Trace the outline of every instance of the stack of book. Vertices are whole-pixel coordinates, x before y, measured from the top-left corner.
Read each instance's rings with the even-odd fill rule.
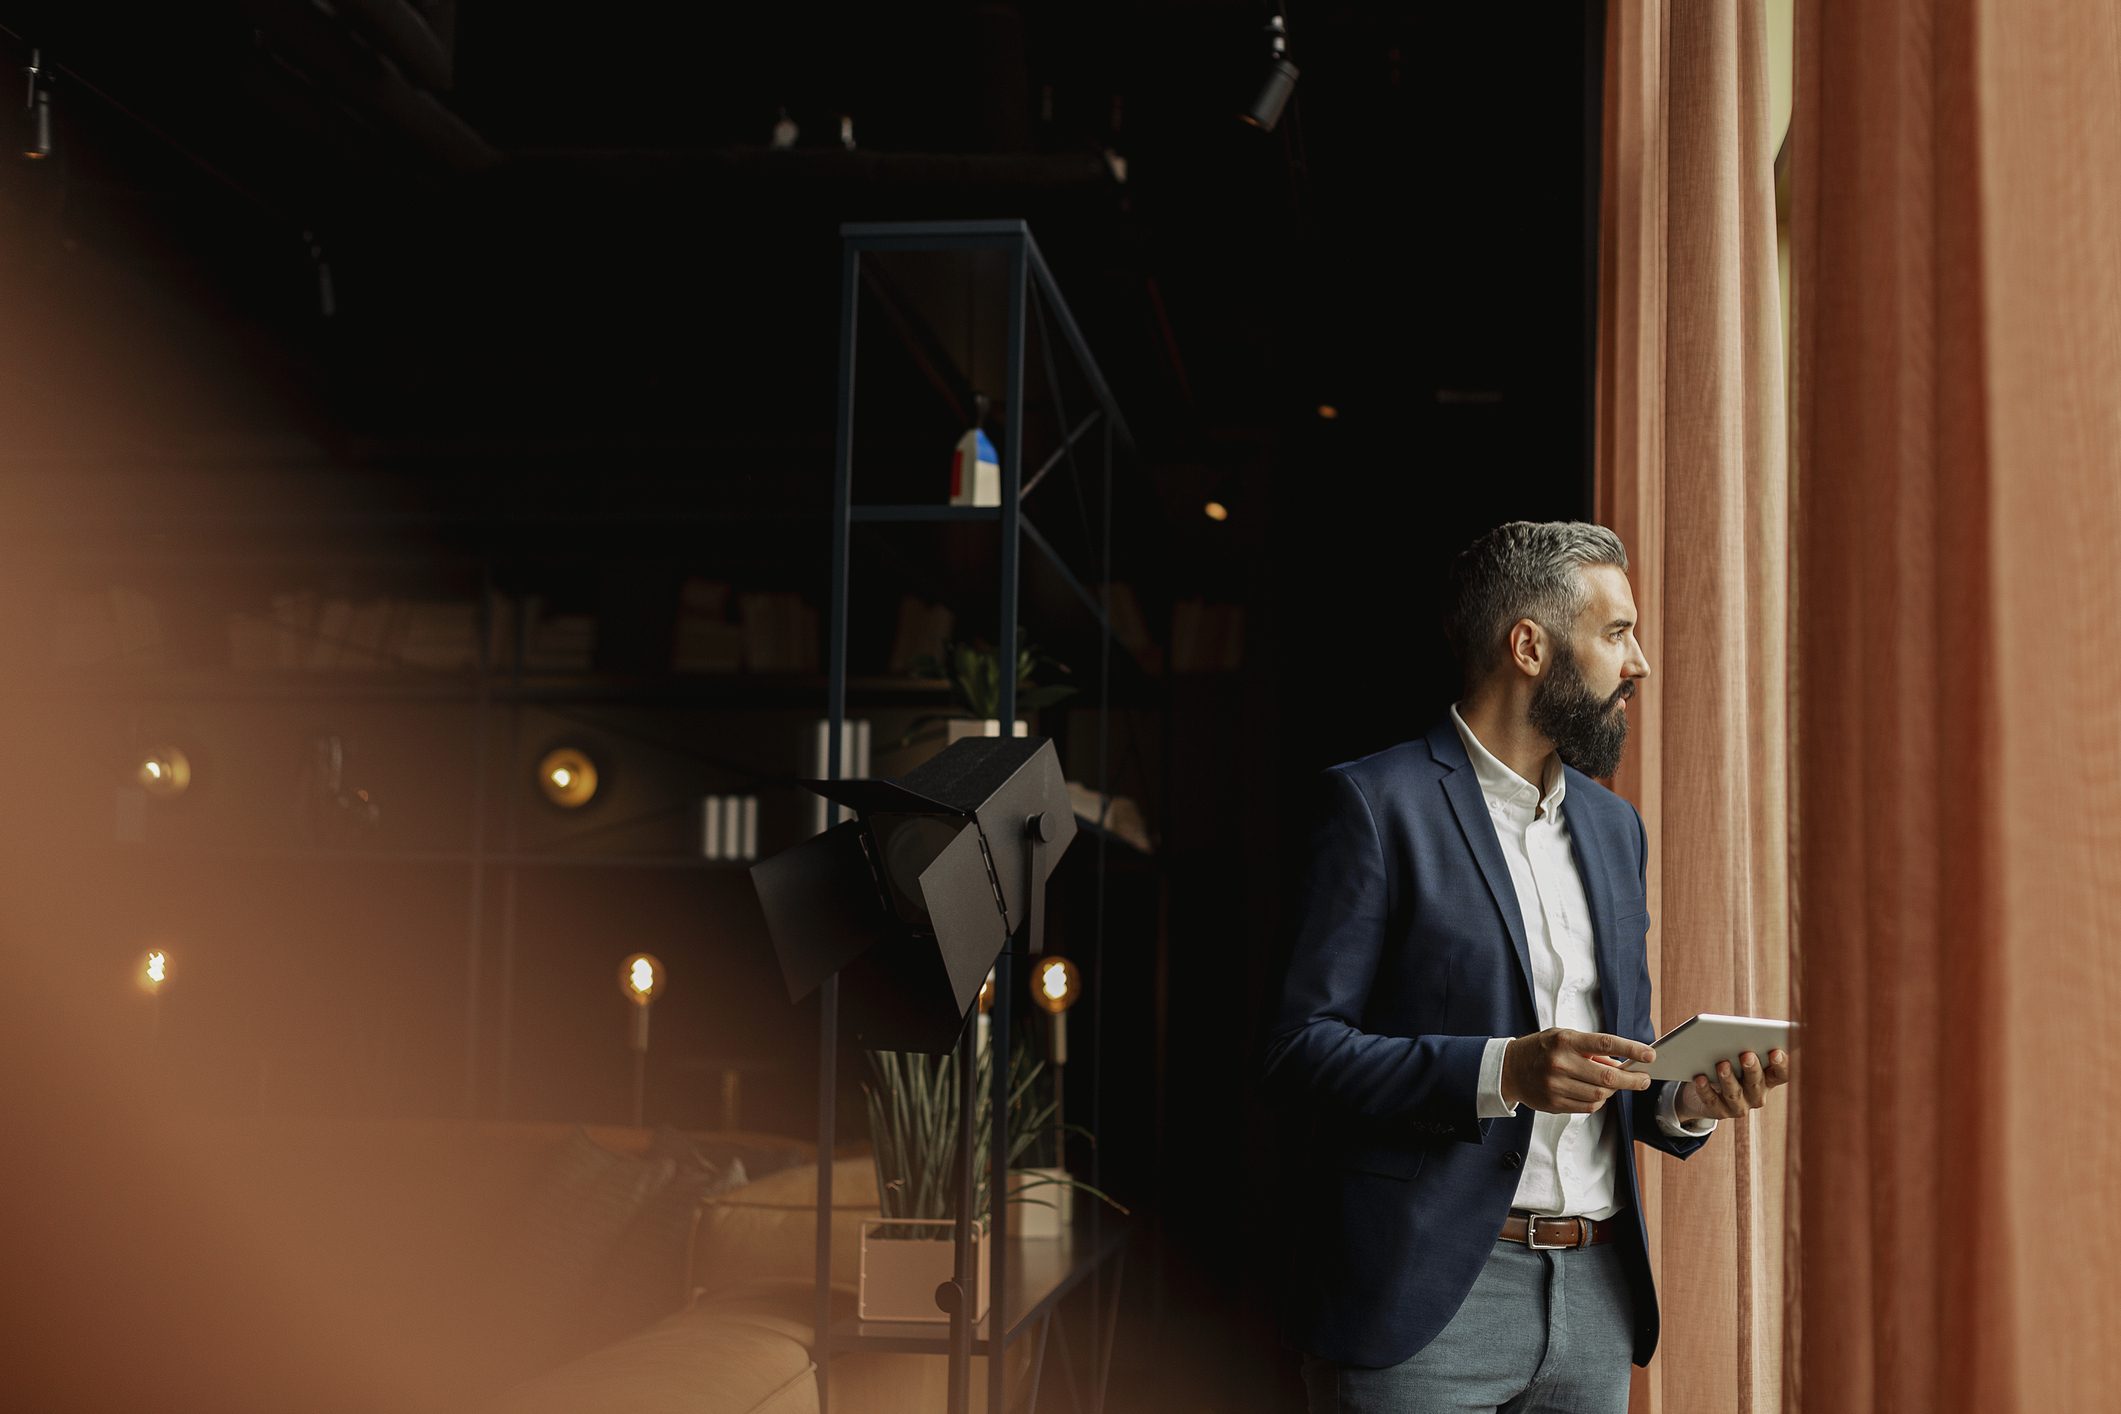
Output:
[[[739,604],[745,668],[753,672],[814,673],[820,667],[819,615],[798,593],[764,591],[741,594]]]
[[[678,615],[673,636],[671,666],[678,671],[727,672],[739,669],[743,662],[745,641],[743,628],[729,619],[730,585],[697,577],[687,580],[681,590]]]

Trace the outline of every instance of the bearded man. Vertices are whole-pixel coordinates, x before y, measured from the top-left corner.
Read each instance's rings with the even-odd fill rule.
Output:
[[[1325,773],[1289,965],[1266,1049],[1267,1083],[1302,1105],[1312,1124],[1310,1192],[1300,1206],[1287,1320],[1314,1414],[1412,1414],[1443,1410],[1620,1414],[1627,1406],[1630,1363],[1647,1364],[1657,1344],[1658,1314],[1634,1165],[1636,1139],[1684,1159],[1724,1120],[1742,1119],[1790,1076],[1781,1050],[1684,1082],[1657,1082],[1620,1064],[1652,1059],[1645,832],[1634,807],[1598,783],[1619,765],[1636,685],[1649,675],[1620,539],[1594,524],[1514,522],[1482,536],[1454,562],[1445,624],[1465,677],[1465,695],[1426,736]]]

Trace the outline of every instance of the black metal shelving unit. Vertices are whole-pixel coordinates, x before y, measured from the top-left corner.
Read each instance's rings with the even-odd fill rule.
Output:
[[[1026,222],[853,223],[842,227],[840,358],[834,475],[832,588],[828,609],[828,775],[841,778],[841,728],[847,716],[850,565],[855,527],[976,527],[991,536],[998,663],[1016,664],[1021,590],[1028,559],[1095,624],[1098,656],[1097,781],[1101,826],[1110,802],[1109,723],[1115,642],[1110,602],[1115,456],[1136,454],[1128,426]],[[1000,505],[991,507],[854,500],[859,320],[869,261],[895,255],[999,256],[1006,290],[1005,376],[1001,393]],[[1102,1283],[1107,1263],[1122,1272],[1126,1233],[1091,1203],[1064,1252],[1042,1253],[1043,1269],[1013,1271],[1007,1219],[1007,1064],[993,1065],[988,1208],[991,1312],[982,1323],[953,1312],[946,1338],[929,1327],[833,1319],[831,1299],[832,1158],[837,1136],[838,978],[820,987],[816,1357],[821,1410],[829,1411],[831,1361],[842,1350],[892,1350],[947,1354],[951,1362],[951,1409],[965,1408],[971,1354],[987,1354],[987,1409],[1006,1409],[1007,1346],[1033,1331],[1039,1336],[1028,1398],[1035,1400],[1047,1329],[1061,1297],[1087,1282],[1103,1323],[1093,1323],[1091,1358],[1100,1409],[1118,1288],[1115,1277],[1108,1313]],[[1078,499],[1084,491],[1078,448],[1088,440],[1097,446],[1095,573],[1086,580],[1025,511],[1024,500],[1056,477],[1075,477]],[[1027,380],[1035,325],[1056,445],[1026,473]],[[1007,1056],[1017,1000],[1014,967],[1028,940],[1019,935],[997,959],[989,1044],[997,1057]],[[1103,978],[1107,831],[1088,832],[1096,853],[1096,906],[1088,980],[1093,1018]],[[971,1198],[974,1028],[968,1024],[959,1048],[963,1199]],[[1064,407],[1054,337],[1069,353],[1092,407]],[[960,1200],[956,1228],[956,1280],[962,1289],[971,1279],[971,1202]],[[1000,673],[999,721],[1016,720],[1016,673]],[[1102,1073],[1090,1096],[1090,1128],[1097,1129]],[[1093,1026],[1092,1054],[1102,1052],[1101,1020]]]

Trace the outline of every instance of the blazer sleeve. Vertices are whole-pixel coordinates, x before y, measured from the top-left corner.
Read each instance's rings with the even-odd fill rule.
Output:
[[[1666,1087],[1684,1082],[1662,1080],[1641,1091],[1629,1092],[1629,1100],[1632,1105],[1632,1132],[1637,1140],[1682,1159],[1686,1158],[1705,1144],[1707,1136],[1675,1136],[1666,1132],[1658,1117],[1661,1094]],[[1646,948],[1636,952],[1636,964],[1640,971],[1635,995],[1640,999],[1637,1014],[1626,1018],[1626,1035],[1646,1041],[1653,1041],[1656,1035],[1650,1007],[1651,983],[1647,966]],[[1638,812],[1630,802],[1628,809],[1634,825],[1637,842],[1638,876],[1646,900],[1646,874],[1647,852],[1646,833]]]
[[[1361,1121],[1406,1124],[1411,1131],[1478,1142],[1487,1129],[1476,1110],[1480,1062],[1487,1038],[1471,1036],[1397,1036],[1364,1032],[1360,1024],[1386,946],[1393,885],[1374,815],[1357,782],[1337,768],[1324,776],[1322,805],[1304,863],[1292,953],[1268,1032],[1264,1063],[1266,1085],[1274,1091]]]

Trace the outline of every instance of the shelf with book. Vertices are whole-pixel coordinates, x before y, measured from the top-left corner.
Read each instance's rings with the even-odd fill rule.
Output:
[[[985,639],[1001,664],[1015,665],[1029,643],[1071,665],[1078,693],[1068,707],[1095,720],[1083,753],[1060,752],[1101,812],[1113,786],[1109,728],[1115,709],[1154,709],[1162,697],[1161,664],[1139,605],[1147,597],[1162,611],[1156,506],[1125,421],[1027,226],[1021,221],[853,224],[844,227],[828,670],[831,681],[829,776],[857,776],[836,748],[850,706],[850,642],[873,638],[877,604],[867,587],[879,581],[950,607],[959,640]],[[917,1347],[949,1354],[952,1411],[969,1408],[970,1356],[976,1341],[996,1348],[1046,1326],[1059,1295],[1076,1280],[1094,1277],[1118,1243],[1047,1272],[1009,1235],[1006,1140],[996,1125],[987,1199],[989,1284],[1003,1299],[1002,1331],[992,1341],[960,1312],[944,1327],[908,1332],[834,1320],[830,1160],[820,1160],[816,1284],[820,1405],[832,1409],[834,1354]],[[916,505],[925,482],[908,479],[907,437],[918,434],[930,446],[944,433],[961,448],[995,449],[999,505],[943,509]],[[1071,947],[1085,950],[1094,1016],[1105,965],[1109,861],[1155,859],[1106,823],[1082,831],[1089,873]],[[831,1155],[838,1139],[839,978],[819,988],[819,1154]],[[997,957],[988,1044],[1006,1052],[1018,999],[1011,968],[1030,940],[1014,937]],[[1103,1072],[1095,1027],[1086,1059],[1093,1075],[1083,1116],[1096,1131]],[[856,389],[900,413],[872,437],[856,406]],[[993,717],[1003,723],[1017,717],[1018,673],[1001,671]],[[1007,1361],[989,1358],[986,1408],[1007,1408]],[[1008,1111],[1006,1068],[995,1066],[991,1110]],[[969,1068],[975,1043],[968,1025],[958,1063]],[[903,411],[926,388],[925,419]],[[910,353],[913,372],[892,370],[894,352]],[[957,1198],[959,1214],[980,1209],[969,1190]],[[984,430],[991,413],[1001,425],[989,442]],[[961,1133],[972,1131],[969,1107],[960,1114]],[[1036,519],[1024,502],[1038,491]]]

